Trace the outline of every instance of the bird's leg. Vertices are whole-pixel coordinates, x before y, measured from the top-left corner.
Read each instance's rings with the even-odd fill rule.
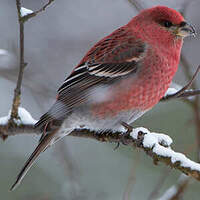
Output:
[[[126,143],[126,137],[129,136],[133,129],[133,127],[128,124],[124,122],[121,122],[121,125],[124,126],[125,129],[127,130],[123,135],[121,139],[122,144],[126,145],[129,143]]]
[[[120,140],[115,147],[114,150],[118,149],[120,145],[120,141],[124,146],[125,145],[129,144],[126,142],[126,136],[129,136],[133,129],[133,127],[128,124],[124,122],[121,122],[121,125],[124,126],[124,127],[127,131],[123,134]]]

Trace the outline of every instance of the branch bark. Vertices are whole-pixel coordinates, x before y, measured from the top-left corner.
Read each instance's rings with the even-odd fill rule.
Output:
[[[37,10],[32,13],[26,15],[20,18],[20,21],[24,23],[28,20],[36,16],[40,13],[46,10],[46,9],[49,5],[55,1],[56,0],[48,0],[48,1],[44,6]]]
[[[12,107],[11,116],[9,123],[10,123],[10,126],[15,126],[14,119],[18,119],[19,118],[18,113],[18,108],[20,104],[21,92],[21,88],[23,76],[25,65],[26,67],[26,63],[24,61],[24,24],[21,20],[21,10],[20,12],[21,6],[21,2],[20,0],[16,0],[16,4],[18,15],[18,19],[20,35],[19,38],[20,36],[19,42],[20,40],[20,55],[19,70],[17,82],[16,87],[14,91],[14,95]]]
[[[13,129],[13,128],[17,127],[17,124],[14,122],[20,118],[18,114],[18,109],[20,105],[21,101],[21,89],[24,71],[25,68],[27,64],[24,60],[24,23],[29,19],[35,16],[39,13],[45,10],[54,0],[50,0],[40,9],[30,14],[28,14],[24,16],[22,16],[21,11],[21,0],[16,0],[16,5],[18,17],[19,29],[19,35],[20,51],[19,70],[16,86],[15,90],[14,91],[14,95],[12,105],[11,113],[7,128],[11,127],[10,128],[12,131]],[[6,139],[6,135],[2,136],[3,139]]]
[[[167,165],[180,171],[185,174],[194,178],[200,181],[200,164],[194,162],[186,158],[183,154],[177,153],[171,150],[170,145],[166,142],[165,138],[168,137],[167,135],[152,133],[151,134],[148,130],[143,128],[142,131],[140,129],[135,133],[124,138],[123,132],[113,132],[107,131],[102,133],[98,133],[94,131],[86,129],[76,129],[68,135],[81,138],[87,138],[96,140],[100,142],[120,143],[123,140],[128,145],[132,147],[136,147],[143,150],[145,153],[153,159],[154,164],[158,164],[159,161]],[[0,134],[14,135],[18,133],[32,134],[33,133],[40,134],[40,130],[35,130],[33,125],[28,125],[20,126],[16,128],[8,130],[6,125],[1,125],[1,129]],[[155,143],[149,146],[144,144],[147,139],[147,135],[151,138],[153,134],[157,135],[159,143]],[[191,163],[191,165],[184,162],[185,159],[189,163]],[[157,151],[160,147],[161,151]],[[162,153],[165,152],[165,154]]]

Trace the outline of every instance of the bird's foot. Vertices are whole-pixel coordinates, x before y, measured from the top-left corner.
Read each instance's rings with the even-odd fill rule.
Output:
[[[127,140],[127,136],[130,136],[131,131],[132,133],[133,127],[128,124],[124,122],[121,122],[121,125],[124,126],[124,127],[127,131],[122,135],[121,142],[123,145],[128,145]]]
[[[117,142],[117,144],[114,149],[115,150],[119,148],[121,142],[123,145],[128,145],[127,138],[127,136],[130,136],[131,131],[132,133],[133,127],[128,124],[124,122],[121,122],[121,125],[124,126],[124,127],[127,131],[121,136],[123,137],[121,137],[119,142]]]

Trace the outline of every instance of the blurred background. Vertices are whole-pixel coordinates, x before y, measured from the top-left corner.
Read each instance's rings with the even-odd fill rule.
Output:
[[[155,166],[150,158],[141,151],[121,145],[118,149],[114,151],[115,144],[106,144],[87,139],[67,137],[45,152],[30,171],[20,186],[15,192],[9,192],[10,187],[23,164],[38,142],[39,136],[33,135],[21,135],[10,137],[4,142],[0,139],[0,187],[1,199],[8,200],[80,200],[140,200],[151,199],[151,194],[156,193],[152,199],[160,199],[167,189],[176,184],[181,173],[163,165]],[[54,1],[46,11],[31,19],[25,25],[25,60],[28,64],[24,75],[22,93],[22,106],[28,110],[35,119],[39,119],[40,115],[47,111],[54,101],[57,89],[72,69],[80,60],[88,49],[97,41],[126,23],[139,12],[128,0],[60,0]],[[197,132],[194,117],[194,109],[188,104],[179,100],[173,100],[163,103],[159,103],[156,107],[134,123],[134,127],[143,126],[155,132],[164,132],[173,138],[175,150],[187,154],[191,159],[198,160],[197,151]],[[13,93],[16,83],[18,71],[19,51],[19,33],[15,0],[1,0],[0,5],[0,89],[1,93],[0,100],[0,117],[7,115],[12,105]],[[200,28],[200,1],[182,0],[144,0],[138,2],[145,8],[151,7],[155,5],[165,5],[184,12],[185,18],[195,26],[198,33]],[[193,73],[200,62],[200,44],[199,35],[195,38],[186,38],[183,49],[183,55],[189,64],[186,68]],[[184,192],[183,200],[189,199],[198,200],[200,193],[199,189],[200,183],[192,179]],[[23,0],[22,6],[34,11],[42,7],[47,1],[43,0]],[[180,66],[174,81],[180,85],[184,85],[187,81],[183,65]],[[196,85],[200,86],[200,75]]]

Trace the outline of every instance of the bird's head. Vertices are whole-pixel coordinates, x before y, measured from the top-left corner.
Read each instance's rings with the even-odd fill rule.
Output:
[[[196,34],[195,30],[192,25],[191,25],[185,21],[184,17],[177,11],[171,8],[170,8],[163,6],[157,6],[152,8],[143,10],[143,11],[134,18],[131,20],[129,24],[140,29],[141,33],[143,30],[145,34],[149,35],[148,32],[156,37],[160,36],[160,38],[163,36],[168,36],[173,38],[177,38],[181,39],[187,36],[194,35]]]

